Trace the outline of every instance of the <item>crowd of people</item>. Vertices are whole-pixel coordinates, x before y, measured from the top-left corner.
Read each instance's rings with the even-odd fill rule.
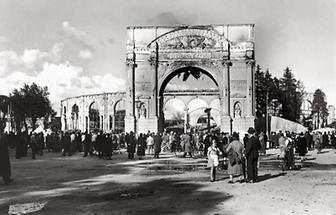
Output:
[[[269,137],[265,133],[261,132],[257,134],[253,128],[249,128],[241,142],[239,134],[235,132],[231,135],[227,133],[215,131],[209,132],[189,132],[180,134],[173,132],[154,133],[149,131],[144,134],[135,135],[133,132],[127,133],[107,133],[102,131],[90,132],[73,131],[55,132],[45,135],[42,133],[11,133],[1,135],[1,141],[10,147],[15,148],[15,155],[17,159],[28,155],[28,150],[31,150],[32,159],[36,159],[37,155],[42,156],[44,151],[60,153],[64,156],[71,156],[76,153],[83,153],[83,157],[92,156],[96,156],[100,159],[112,159],[113,152],[121,153],[121,149],[125,148],[128,155],[128,159],[142,159],[146,156],[152,156],[159,159],[161,152],[167,152],[175,154],[178,152],[182,153],[183,157],[197,158],[202,157],[208,159],[208,167],[210,167],[210,181],[216,181],[216,169],[219,165],[226,166],[230,177],[229,183],[233,183],[234,176],[238,176],[239,182],[256,182],[258,169],[258,156],[266,154],[266,148],[279,148],[278,158],[283,160],[281,167],[282,170],[295,168],[294,161],[294,153],[297,152],[301,159],[303,165],[307,151],[317,148],[317,153],[321,152],[323,148],[336,148],[336,136],[335,132],[323,134],[319,132],[313,133],[309,132],[296,134],[288,132],[279,131],[278,133],[272,132]],[[1,157],[7,160],[4,144],[1,144]],[[3,176],[5,183],[10,183],[10,170],[9,174]]]

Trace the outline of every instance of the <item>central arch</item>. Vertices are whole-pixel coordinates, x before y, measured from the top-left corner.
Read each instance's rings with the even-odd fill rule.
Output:
[[[200,77],[196,78],[198,75],[205,75],[211,79],[211,80],[215,85],[219,91],[219,92],[223,91],[221,89],[221,77],[219,77],[211,69],[207,68],[208,70],[205,69],[205,67],[187,64],[183,66],[182,65],[178,66],[175,65],[171,66],[170,72],[169,69],[165,74],[159,81],[159,120],[158,118],[159,124],[159,131],[162,132],[165,128],[165,104],[166,104],[164,96],[164,92],[167,86],[172,79],[177,76],[182,74],[183,75],[187,73],[191,76],[196,75],[196,77],[194,76],[196,79],[200,78]],[[202,108],[204,109],[211,106],[204,101],[202,103]],[[191,105],[187,104],[185,106],[186,110]],[[195,100],[201,100],[203,99],[192,99]],[[186,118],[187,116],[183,117]]]

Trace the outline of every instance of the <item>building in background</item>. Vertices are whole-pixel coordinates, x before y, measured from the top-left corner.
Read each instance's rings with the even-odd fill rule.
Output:
[[[304,95],[303,100],[301,106],[301,115],[300,120],[305,127],[311,128],[316,127],[312,124],[314,124],[315,120],[313,120],[314,118],[312,114],[312,110],[313,98],[314,98],[313,93],[309,92],[306,92]]]
[[[106,131],[112,131],[123,132],[125,127],[125,92],[116,92],[114,93],[107,93],[88,95],[84,95],[75,97],[67,98],[61,101],[61,126],[62,130],[70,130],[93,131],[101,130]]]
[[[329,125],[335,122],[336,121],[335,114],[335,106],[333,105],[328,105],[328,112],[327,125]]]

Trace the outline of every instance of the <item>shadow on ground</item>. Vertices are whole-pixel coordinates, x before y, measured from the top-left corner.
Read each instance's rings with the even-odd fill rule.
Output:
[[[276,174],[271,175],[273,174],[269,174],[259,175],[258,178],[258,182],[260,182],[275,178],[282,176],[284,176],[287,174],[284,172]]]
[[[304,167],[306,167],[310,169],[317,170],[336,170],[336,164],[321,164],[313,162],[305,162],[304,165]]]
[[[42,211],[33,214],[98,214],[116,214],[120,215],[125,214],[180,214],[184,213],[189,214],[204,214],[211,211],[216,211],[216,206],[233,197],[228,194],[221,192],[208,191],[202,189],[205,185],[190,183],[186,180],[168,179],[160,179],[158,180],[152,180],[141,183],[122,183],[108,182],[95,186],[82,186],[78,187],[77,181],[69,182],[65,190],[60,190],[63,188],[54,189],[54,192],[61,191],[60,195],[53,196],[52,193],[42,193],[43,200],[48,202],[46,207]],[[1,205],[0,210],[0,214],[6,214],[8,210],[8,206]],[[36,195],[40,194],[36,191]],[[220,213],[224,213],[221,209]]]

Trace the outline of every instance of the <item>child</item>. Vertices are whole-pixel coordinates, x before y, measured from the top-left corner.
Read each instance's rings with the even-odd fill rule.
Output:
[[[217,147],[217,143],[215,139],[213,139],[212,142],[211,146],[208,149],[207,155],[208,157],[208,167],[210,167],[210,176],[211,182],[214,182],[216,179],[216,167],[218,166],[219,162],[219,148]]]

